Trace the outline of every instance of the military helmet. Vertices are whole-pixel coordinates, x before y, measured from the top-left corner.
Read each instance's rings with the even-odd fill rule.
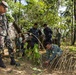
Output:
[[[1,2],[5,7],[9,7],[8,6],[7,2],[3,1]]]

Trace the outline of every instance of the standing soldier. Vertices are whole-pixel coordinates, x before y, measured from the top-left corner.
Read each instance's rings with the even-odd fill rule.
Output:
[[[45,39],[44,42],[51,42],[52,40],[52,36],[53,32],[52,31],[47,25],[48,24],[45,24],[43,25],[44,29],[43,31],[45,35]]]
[[[33,34],[30,35],[31,39],[31,44],[30,42],[31,46],[30,44],[31,48],[33,48],[35,44],[38,44],[38,39],[36,38],[39,38],[42,34],[40,30],[38,28],[38,24],[36,23],[34,23],[34,26],[28,31]]]
[[[15,65],[16,63],[14,59],[13,49],[12,44],[10,39],[9,38],[8,33],[7,29],[8,31],[8,27],[7,20],[5,14],[7,10],[8,6],[8,4],[4,1],[3,0],[0,4],[0,53],[2,49],[3,50],[6,43],[6,46],[8,49],[10,56],[11,62],[10,63],[11,65]],[[5,66],[3,60],[2,59],[1,52],[0,55],[0,67],[5,68],[7,67]]]
[[[61,34],[57,28],[56,40],[57,38],[57,44],[60,48],[60,46]]]

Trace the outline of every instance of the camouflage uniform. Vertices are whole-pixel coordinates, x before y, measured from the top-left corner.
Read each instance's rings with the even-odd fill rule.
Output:
[[[52,48],[46,51],[47,59],[48,60],[50,60],[50,63],[57,55],[58,57],[62,55],[63,51],[60,49],[61,48],[56,45],[52,44]],[[52,54],[51,56],[49,55]]]
[[[0,15],[0,48],[4,48],[4,41],[6,35],[7,37],[7,23],[6,25],[7,21],[5,15]]]
[[[0,51],[1,52],[2,49],[3,51],[5,44],[8,49],[10,56],[11,62],[10,63],[11,65],[15,65],[16,61],[15,63],[14,57],[12,43],[10,39],[9,40],[8,31],[8,27],[7,20],[5,14],[0,12]],[[0,52],[0,66],[1,67],[5,68],[6,67],[3,62],[1,54]],[[2,5],[5,10],[5,7],[3,3]],[[6,3],[5,1],[4,3]],[[0,9],[1,9],[1,8],[0,7]]]

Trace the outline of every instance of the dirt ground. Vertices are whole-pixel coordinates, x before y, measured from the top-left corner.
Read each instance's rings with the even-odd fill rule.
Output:
[[[30,62],[26,61],[26,59],[25,58],[17,60],[15,61],[18,61],[20,64],[20,66],[11,66],[10,63],[10,59],[8,58],[3,58],[4,64],[5,62],[6,68],[5,69],[1,68],[0,69],[0,75],[76,75],[76,72],[71,72],[65,73],[67,72],[62,73],[61,71],[52,71],[49,69],[45,68],[41,68],[38,66],[32,65]]]

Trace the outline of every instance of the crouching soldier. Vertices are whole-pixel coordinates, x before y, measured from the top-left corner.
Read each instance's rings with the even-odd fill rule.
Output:
[[[10,64],[13,65],[17,64],[16,63],[14,59],[13,50],[13,49],[10,45],[11,45],[10,38],[8,41],[7,38],[8,34],[7,36],[8,32],[7,29],[8,31],[8,27],[7,20],[5,14],[7,10],[6,9],[8,8],[8,4],[4,1],[3,0],[0,4],[0,50],[3,50],[5,45],[5,41],[6,42],[7,48],[8,48],[11,60]],[[5,68],[7,67],[4,65],[4,61],[3,63],[1,52],[0,55],[0,67]],[[9,45],[7,45],[8,43]]]
[[[54,60],[56,56],[59,57],[61,56],[63,52],[58,46],[53,44],[49,42],[47,42],[45,43],[46,51],[46,55],[47,59],[46,57],[47,60],[45,62],[46,65],[48,65]]]

